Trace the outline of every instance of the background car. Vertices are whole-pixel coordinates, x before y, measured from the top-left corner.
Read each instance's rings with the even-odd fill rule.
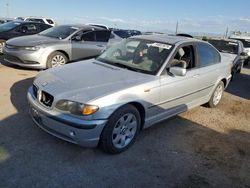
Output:
[[[56,22],[51,18],[41,17],[27,17],[23,19],[25,20],[23,21],[29,21],[42,23],[47,24],[52,26],[56,26]]]
[[[208,42],[214,46],[217,50],[231,58],[233,64],[231,74],[232,72],[232,79],[236,73],[240,73],[244,63],[248,56],[244,51],[244,47],[241,41],[231,39],[215,38],[210,38],[206,41]]]
[[[238,40],[242,42],[244,47],[244,52],[246,52],[248,56],[248,57],[245,61],[244,63],[247,65],[249,64],[250,60],[250,36],[248,35],[231,35],[229,38],[231,39]]]
[[[30,36],[21,37],[10,40],[7,41],[4,50],[4,58],[7,62],[18,65],[24,67],[34,68],[39,69],[43,69],[55,67],[65,64],[70,61],[76,61],[82,59],[95,57],[101,54],[104,49],[105,51],[110,35],[110,30],[99,27],[87,25],[76,25],[64,25],[53,27],[47,30],[36,35]]]
[[[116,44],[122,40],[128,38],[132,36],[141,35],[141,32],[137,30],[131,30],[117,29],[111,28],[111,32],[112,31],[110,36],[109,45],[107,46],[111,46],[115,44]]]
[[[3,51],[3,47],[6,41],[12,38],[18,37],[20,36],[31,35],[36,34],[47,29],[51,27],[51,26],[46,24],[34,22],[16,21],[11,21],[13,22],[8,22],[0,25],[0,53],[1,55]]]
[[[13,21],[13,19],[9,18],[0,18],[0,25],[7,22]]]
[[[64,140],[87,147],[101,146],[103,150],[109,153],[118,153],[126,150],[133,144],[140,131],[157,123],[192,108],[206,103],[210,107],[215,107],[219,104],[224,90],[227,86],[231,77],[231,67],[229,62],[221,57],[220,53],[210,44],[196,39],[175,36],[159,35],[149,35],[147,36],[137,36],[126,39],[108,49],[97,58],[71,64],[54,69],[43,71],[38,75],[29,89],[27,95],[30,106],[31,117],[38,126],[49,133]],[[127,50],[126,46],[130,46],[133,42],[134,49]],[[122,51],[118,56],[117,51]]]

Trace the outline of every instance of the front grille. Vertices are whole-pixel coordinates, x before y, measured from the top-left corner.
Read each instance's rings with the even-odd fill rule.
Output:
[[[48,93],[44,91],[41,91],[41,93],[37,95],[40,95],[38,96],[38,100],[44,105],[48,107],[51,107],[54,99],[54,97]]]
[[[11,62],[23,63],[20,59],[14,56],[6,54],[4,57],[5,60]]]
[[[37,98],[37,94],[38,90],[37,86],[36,86],[33,84],[32,88],[34,97]]]

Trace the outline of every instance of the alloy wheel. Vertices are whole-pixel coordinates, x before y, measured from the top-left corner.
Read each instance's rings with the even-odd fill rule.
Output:
[[[137,120],[135,115],[131,113],[128,113],[124,115],[117,121],[115,126],[113,130],[112,137],[112,142],[115,147],[120,149],[126,147],[133,139],[136,133],[137,129]]]

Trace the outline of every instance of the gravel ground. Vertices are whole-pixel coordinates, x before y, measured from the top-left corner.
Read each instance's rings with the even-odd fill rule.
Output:
[[[26,70],[3,63],[0,67],[0,153],[0,188],[19,187],[109,187],[188,187],[206,187],[250,187],[250,65],[243,70],[230,85],[224,94],[222,102],[217,108],[211,109],[201,106],[161,123],[141,132],[135,144],[127,151],[118,155],[108,155],[97,149],[87,149],[60,140],[46,133],[35,126],[28,114],[28,107],[26,97],[27,88],[31,85],[33,78],[39,71]]]

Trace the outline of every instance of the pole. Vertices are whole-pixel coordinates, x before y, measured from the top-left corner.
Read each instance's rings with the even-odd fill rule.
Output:
[[[176,29],[175,34],[179,33],[178,32],[178,20],[176,24]]]

